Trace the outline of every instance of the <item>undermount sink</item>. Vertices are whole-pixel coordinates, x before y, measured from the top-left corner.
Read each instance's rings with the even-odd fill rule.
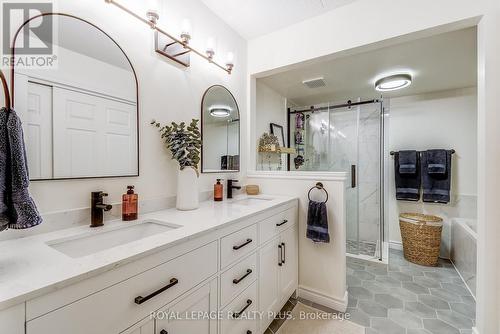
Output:
[[[122,226],[101,231],[97,230],[92,230],[75,236],[49,241],[47,245],[68,256],[76,258],[92,254],[108,249],[138,240],[157,234],[161,233],[181,227],[180,225],[161,222],[152,220],[148,220],[129,226]]]
[[[255,197],[257,198],[246,198],[233,201],[232,204],[238,205],[249,206],[257,204],[260,204],[266,201],[272,200],[272,198],[259,198]]]

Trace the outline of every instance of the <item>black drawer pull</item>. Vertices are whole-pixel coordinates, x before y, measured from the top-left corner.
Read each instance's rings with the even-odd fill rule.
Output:
[[[172,278],[169,283],[169,284],[154,292],[150,294],[145,297],[139,296],[134,299],[135,303],[140,305],[141,304],[158,295],[179,283],[178,279],[176,278]]]
[[[279,227],[287,223],[288,221],[289,220],[284,220],[280,223],[277,223],[276,226]]]
[[[282,266],[282,248],[281,244],[278,245],[279,257],[279,261],[278,265],[281,266]]]
[[[286,254],[286,247],[285,243],[282,243],[283,255],[282,263],[285,264]]]
[[[252,300],[248,299],[244,308],[239,312],[233,314],[233,318],[237,319],[237,318],[241,317],[241,316],[248,307],[252,304]]]
[[[240,245],[233,246],[233,250],[238,250],[243,247],[251,243],[253,240],[249,238],[250,239],[248,239],[243,243]]]
[[[251,330],[247,330],[246,334],[252,334],[252,331]],[[168,334],[168,333],[167,332],[167,334]]]
[[[233,279],[233,284],[238,284],[244,279],[252,273],[252,270],[251,269],[247,269],[246,273],[241,277],[238,279]]]
[[[160,334],[167,334],[169,333],[165,330],[163,328],[160,332]]]

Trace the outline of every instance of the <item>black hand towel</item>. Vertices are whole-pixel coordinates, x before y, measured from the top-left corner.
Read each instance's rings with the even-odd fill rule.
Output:
[[[399,152],[396,152],[394,157],[395,169],[396,200],[418,201],[420,198],[421,172],[419,167],[420,161],[419,156],[420,155],[416,154],[416,169],[415,173],[411,174],[400,173],[400,165]]]
[[[306,236],[310,239],[315,242],[330,243],[330,237],[328,231],[328,223],[326,203],[322,202],[309,201],[308,213],[307,220],[307,231]]]
[[[424,202],[446,203],[450,203],[451,175],[451,151],[446,151],[446,171],[444,174],[434,173],[429,173],[429,151],[424,151],[422,154],[422,161],[421,165],[422,173],[423,199]]]
[[[445,174],[447,171],[447,151],[445,150],[439,149],[441,150],[427,150],[427,157],[428,161],[427,172],[430,174]]]
[[[413,150],[409,150],[405,151],[399,151],[398,157],[399,161],[399,173],[402,174],[415,174],[417,171],[417,155],[418,155],[417,151]]]

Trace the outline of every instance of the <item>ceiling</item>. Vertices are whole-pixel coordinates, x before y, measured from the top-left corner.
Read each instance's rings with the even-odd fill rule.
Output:
[[[338,7],[354,2],[356,0],[253,0],[249,1],[227,0],[200,0],[210,9],[243,37],[247,39],[252,39],[271,32],[304,20],[324,13]]]
[[[374,83],[381,75],[402,72],[410,72],[414,78],[411,87],[383,95],[390,97],[412,95],[451,89],[476,86],[477,80],[477,65],[476,28],[468,28],[399,44],[349,56],[320,62],[258,79],[259,83],[264,83],[289,99],[292,103],[298,106],[306,106],[319,103],[341,101],[358,98],[378,98],[381,94],[374,89]],[[302,81],[323,76],[326,82],[326,87],[314,88],[307,88]]]

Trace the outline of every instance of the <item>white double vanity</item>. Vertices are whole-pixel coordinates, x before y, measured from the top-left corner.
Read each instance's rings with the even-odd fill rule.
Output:
[[[297,198],[277,196],[257,196],[240,198],[223,202],[203,201],[197,211],[165,210],[144,215],[135,223],[118,221],[108,222],[102,227],[93,229],[83,226],[1,242],[0,247],[0,334],[57,334],[61,333],[84,334],[168,334],[238,334],[263,333],[273,319],[272,312],[278,312],[298,287],[298,255]]]

